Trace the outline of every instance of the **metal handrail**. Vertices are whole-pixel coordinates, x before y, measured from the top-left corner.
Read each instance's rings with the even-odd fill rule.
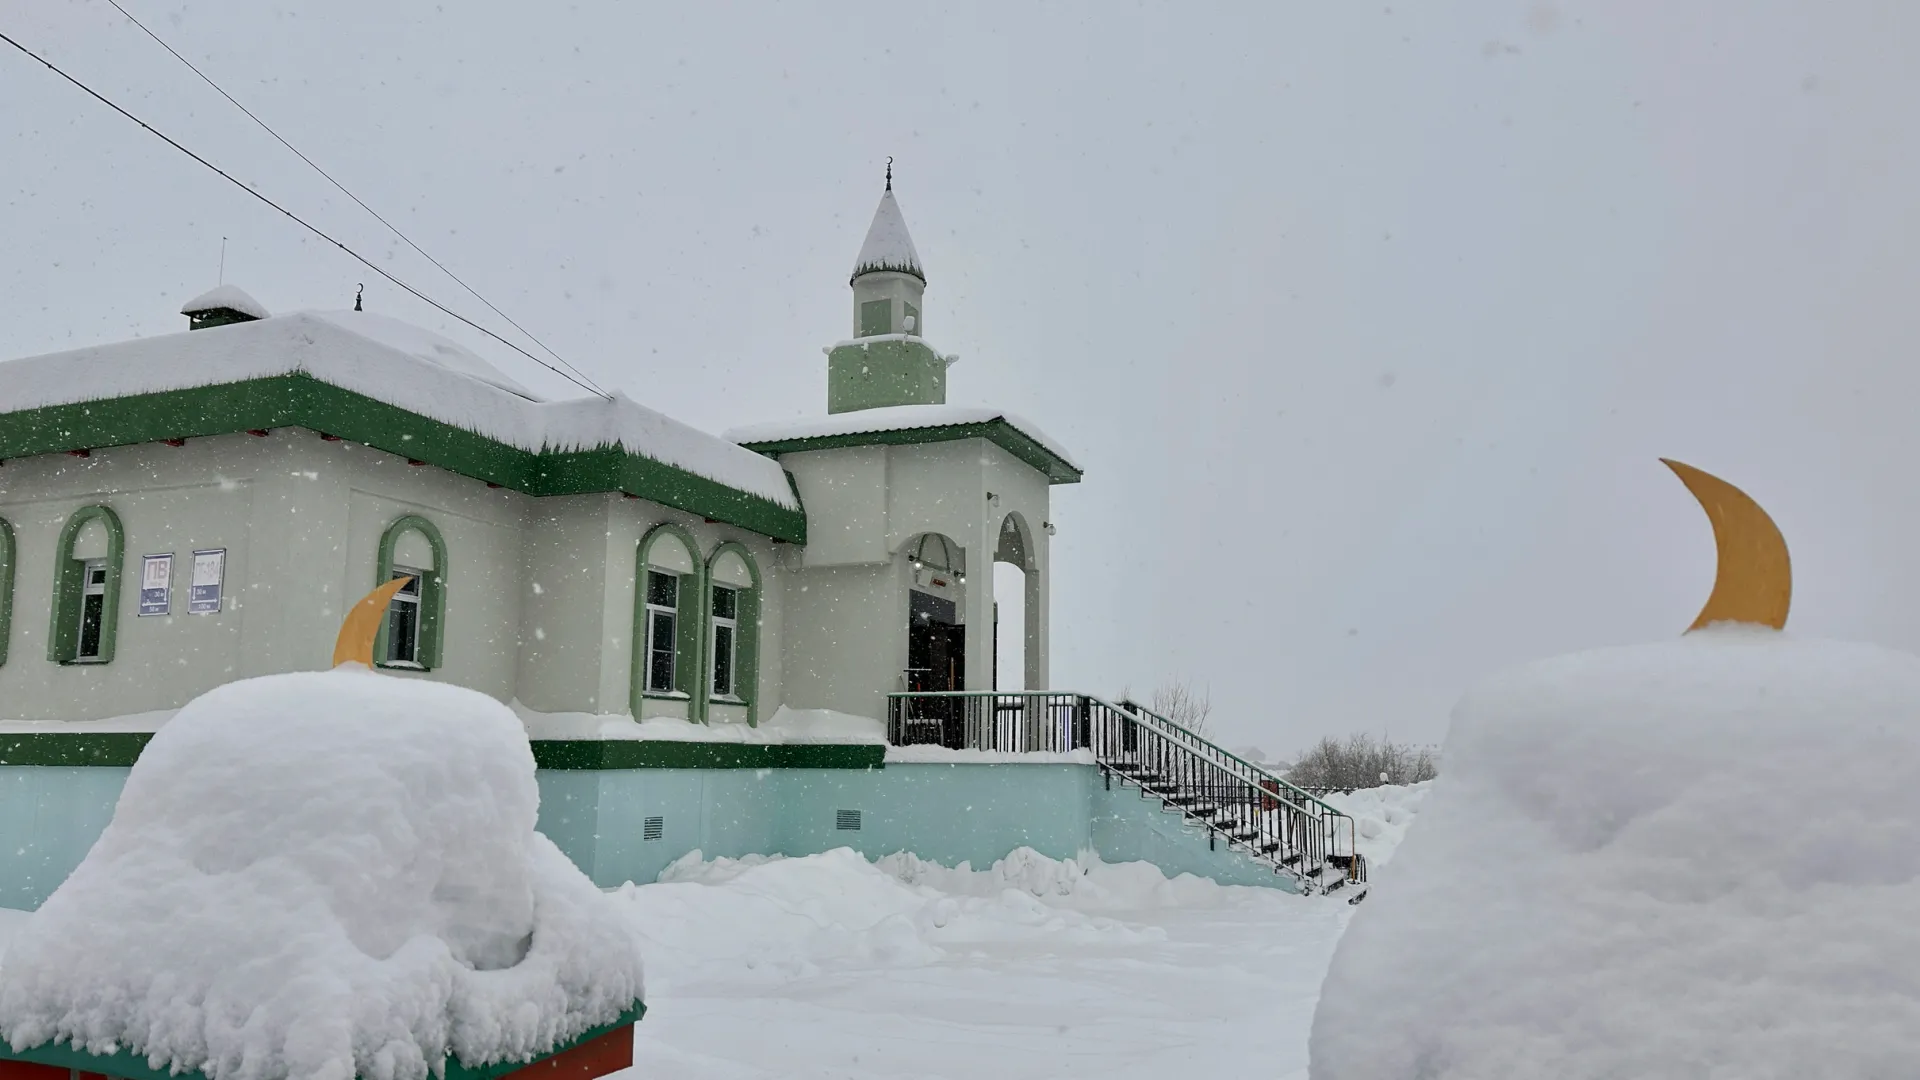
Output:
[[[1092,695],[1067,691],[905,691],[889,694],[888,742],[898,745],[937,743],[955,748],[1023,752],[1089,749],[1105,774],[1136,785],[1208,832],[1210,844],[1217,835],[1311,887],[1329,888],[1318,876],[1329,866],[1345,866],[1345,881],[1364,881],[1364,865],[1355,848],[1356,832],[1351,816],[1163,716],[1133,704],[1120,705]],[[1347,851],[1337,851],[1343,832]]]
[[[1256,763],[1250,762],[1174,721],[1143,706],[1129,702],[1140,714],[1187,734],[1195,741],[1209,747],[1215,752],[1259,774],[1265,779],[1270,779],[1304,799],[1342,816],[1348,816],[1304,788],[1289,781],[1282,776]]]

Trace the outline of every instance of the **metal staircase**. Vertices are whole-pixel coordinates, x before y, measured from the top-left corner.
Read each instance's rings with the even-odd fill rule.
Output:
[[[1353,819],[1275,774],[1245,760],[1151,710],[1130,702],[1119,704],[1076,692],[898,692],[889,696],[888,741],[894,745],[938,745],[953,749],[1022,753],[1090,750],[1108,786],[1138,789],[1141,797],[1158,801],[1165,812],[1176,814],[1212,847],[1223,845],[1292,878],[1304,893],[1326,893],[1353,887],[1352,904],[1365,897],[1366,865],[1355,849]]]

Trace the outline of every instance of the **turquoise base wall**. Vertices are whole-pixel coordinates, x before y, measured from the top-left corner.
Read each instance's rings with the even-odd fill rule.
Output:
[[[872,859],[904,850],[951,867],[965,861],[982,869],[1023,845],[1051,857],[1153,862],[1170,876],[1189,872],[1221,882],[1291,889],[1293,883],[1233,851],[1210,850],[1206,837],[1132,788],[1108,788],[1096,766],[1065,764],[902,764],[873,769],[729,768],[544,769],[536,773],[542,798],[538,826],[601,887],[655,880],[664,866],[696,849],[709,858],[775,853],[798,856],[849,846]],[[114,767],[0,766],[0,908],[36,909],[80,861],[109,820],[128,769]],[[859,829],[847,829],[841,811],[859,811]],[[658,839],[646,839],[650,817],[659,817]]]

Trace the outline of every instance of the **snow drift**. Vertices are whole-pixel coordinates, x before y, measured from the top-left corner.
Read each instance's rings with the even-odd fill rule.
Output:
[[[1332,960],[1309,1047],[1314,1080],[1492,1080],[1498,1078],[1910,1077],[1920,1056],[1920,923],[1920,659],[1873,647],[1793,639],[1772,631],[1719,626],[1667,643],[1591,652],[1539,663],[1487,681],[1457,706],[1442,772],[1413,832],[1356,915]]]
[[[200,1069],[217,1080],[348,1079],[419,1080],[451,1052],[468,1065],[527,1058],[615,1018],[643,992],[638,942],[623,905],[601,893],[534,827],[538,802],[530,744],[512,711],[473,690],[342,669],[228,683],[189,704],[157,733],[129,775],[112,821],[78,869],[18,931],[0,964],[0,1035],[21,1049],[58,1039],[99,1054],[127,1046],[161,1068]]]

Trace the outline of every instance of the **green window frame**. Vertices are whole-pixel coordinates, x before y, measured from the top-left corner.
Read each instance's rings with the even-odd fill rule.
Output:
[[[56,547],[54,589],[48,645],[48,660],[61,664],[107,664],[114,659],[124,550],[124,532],[118,516],[105,505],[92,505],[74,512],[63,526]],[[81,529],[97,520],[108,533],[108,553],[102,564],[103,574],[97,591],[89,591],[88,570],[91,560],[76,559],[72,554]],[[97,646],[93,655],[81,656],[80,649],[88,594],[101,596],[97,617]]]
[[[688,701],[688,720],[696,722],[704,721],[704,667],[702,632],[706,619],[706,575],[696,539],[684,528],[671,522],[654,525],[642,537],[636,549],[635,580],[630,687],[630,712],[638,719],[644,699],[669,697]],[[675,604],[675,633],[672,692],[648,690],[649,632],[648,575],[652,565],[653,546],[663,542],[679,543],[685,553],[691,571],[666,571],[677,576]]]
[[[0,666],[4,665],[8,656],[15,577],[15,564],[16,542],[13,528],[6,519],[0,517]]]
[[[760,717],[758,688],[761,620],[762,577],[752,552],[739,541],[728,540],[717,546],[705,562],[705,575],[710,582],[715,582],[715,570],[723,558],[730,554],[737,555],[748,570],[749,584],[741,586],[716,582],[713,587],[730,589],[735,595],[734,637],[731,670],[732,695],[718,699],[728,704],[741,704],[746,707],[749,726],[756,726]],[[713,687],[713,657],[706,666],[705,687]],[[705,638],[711,641],[716,636],[710,616]]]
[[[885,335],[893,332],[892,319],[892,299],[880,299],[862,302],[859,309],[860,321],[860,331],[857,337],[867,337]]]
[[[443,666],[444,654],[446,587],[449,571],[447,546],[439,530],[427,518],[409,513],[391,523],[381,537],[374,587],[385,584],[395,576],[395,555],[400,539],[409,532],[419,533],[430,545],[434,566],[423,568],[416,586],[409,586],[410,597],[396,597],[389,605],[388,615],[376,637],[374,652],[376,667],[430,671]],[[407,627],[410,619],[415,646],[413,660],[389,658],[393,632]]]

